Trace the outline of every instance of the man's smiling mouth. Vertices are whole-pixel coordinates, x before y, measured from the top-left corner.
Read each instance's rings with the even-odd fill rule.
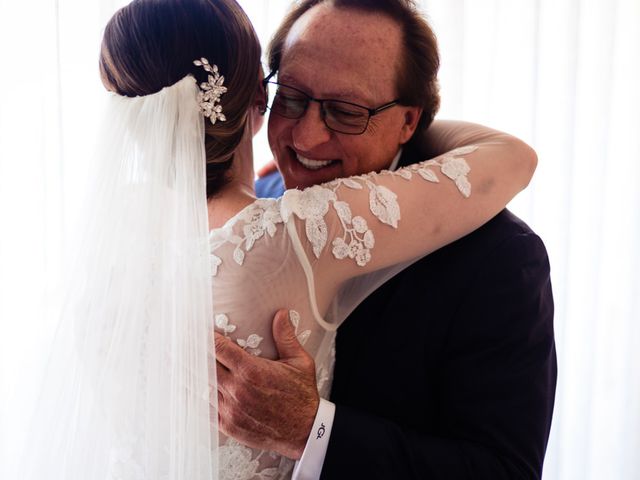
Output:
[[[306,168],[312,170],[317,170],[327,166],[335,162],[334,161],[328,160],[314,160],[306,158],[299,154],[296,154],[296,159]]]

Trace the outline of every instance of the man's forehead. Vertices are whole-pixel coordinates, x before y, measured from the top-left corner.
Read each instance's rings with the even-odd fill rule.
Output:
[[[352,42],[351,49],[370,51],[375,48],[390,47],[394,40],[399,39],[401,32],[400,25],[384,14],[377,12],[371,12],[350,8],[337,8],[328,3],[323,3],[313,7],[306,12],[293,24],[284,43],[284,51],[298,44],[302,43],[319,48],[341,47],[346,42]]]
[[[351,9],[336,8],[328,4],[320,4],[307,11],[292,27],[286,39],[280,69],[284,75],[290,70],[309,75],[315,71],[323,70],[331,72],[333,76],[332,82],[338,86],[352,84],[360,72],[364,84],[373,77],[378,84],[390,81],[393,85],[399,62],[401,37],[400,28],[394,21],[383,15]]]

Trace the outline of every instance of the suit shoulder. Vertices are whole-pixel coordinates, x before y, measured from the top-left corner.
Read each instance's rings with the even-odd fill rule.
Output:
[[[510,244],[535,247],[535,251],[546,254],[546,250],[540,237],[522,220],[505,208],[497,215],[483,226],[439,251],[458,255],[467,252],[476,256],[483,256],[505,247]]]
[[[459,285],[463,278],[470,279],[473,273],[487,268],[498,271],[514,268],[530,264],[548,265],[548,256],[543,241],[526,223],[507,210],[503,210],[491,220],[475,231],[419,260],[399,274],[393,283],[398,285],[402,284],[405,289],[407,285],[429,283],[440,284]]]

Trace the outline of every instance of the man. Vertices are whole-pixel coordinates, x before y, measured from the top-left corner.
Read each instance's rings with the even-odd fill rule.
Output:
[[[271,449],[300,460],[293,478],[374,479],[540,478],[553,407],[556,373],[552,320],[553,310],[547,255],[541,240],[521,221],[505,210],[477,231],[419,261],[390,280],[360,305],[339,329],[336,344],[336,368],[330,403],[317,398],[313,367],[281,312],[274,321],[274,334],[281,360],[271,361],[240,354],[224,338],[216,337],[217,357],[240,372],[218,386],[239,400],[235,405],[227,403],[221,413],[221,430],[252,446]],[[286,19],[272,42],[270,64],[279,84],[292,87],[310,97],[304,110],[292,118],[270,115],[269,142],[287,187],[305,187],[331,179],[391,167],[400,158],[400,166],[425,158],[419,144],[438,107],[436,76],[438,61],[435,38],[407,0],[315,0],[301,2]],[[336,132],[327,116],[334,113],[323,99],[336,99],[368,107],[370,116],[366,130],[359,135]],[[258,397],[271,399],[261,405],[244,400]]]

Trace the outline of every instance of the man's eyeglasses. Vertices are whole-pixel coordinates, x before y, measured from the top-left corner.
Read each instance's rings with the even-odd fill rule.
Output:
[[[315,99],[304,92],[293,87],[281,84],[270,80],[273,74],[264,79],[265,88],[269,90],[275,90],[274,95],[269,95],[273,100],[268,108],[274,113],[287,119],[299,119],[304,115],[311,101],[320,103],[321,116],[327,128],[335,132],[352,135],[360,135],[366,131],[371,117],[398,104],[399,98],[375,108],[370,108],[350,102],[331,99]]]

